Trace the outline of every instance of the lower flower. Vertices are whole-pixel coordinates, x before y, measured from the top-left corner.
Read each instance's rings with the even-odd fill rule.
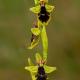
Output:
[[[29,65],[30,66],[25,67],[25,69],[29,71],[31,73],[32,79],[33,80],[46,80],[47,78],[47,74],[52,72],[56,70],[56,67],[53,67],[47,66],[42,58],[39,53],[36,53],[36,59],[37,65],[35,67],[34,64],[33,65],[29,57],[28,61]]]

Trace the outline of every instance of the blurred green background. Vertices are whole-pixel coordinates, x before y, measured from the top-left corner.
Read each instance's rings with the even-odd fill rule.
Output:
[[[31,77],[28,71],[24,70],[24,68],[27,64],[28,66],[27,59],[29,57],[31,57],[33,61],[35,61],[35,57],[33,57],[38,50],[41,52],[42,49],[40,45],[39,47],[40,49],[37,48],[33,50],[27,50],[27,46],[29,45],[30,41],[31,34],[30,30],[31,26],[32,28],[33,22],[36,18],[36,16],[31,12],[29,10],[30,7],[34,6],[34,4],[33,0],[0,0],[0,80],[31,80]],[[52,18],[50,23],[47,27],[47,32],[49,40],[49,45],[48,58],[48,62],[47,64],[51,66],[56,66],[58,70],[49,75],[49,79],[52,80],[80,80],[80,0],[49,0],[49,2],[50,4],[55,6],[55,10],[52,14]]]

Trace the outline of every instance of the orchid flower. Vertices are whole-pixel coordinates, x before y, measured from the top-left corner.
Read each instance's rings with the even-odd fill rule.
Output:
[[[36,53],[36,61],[37,65],[35,67],[34,65],[31,61],[29,57],[28,60],[29,66],[25,67],[25,69],[29,71],[32,77],[32,80],[36,80],[37,77],[35,76],[39,73],[38,72],[39,67],[43,67],[45,72],[45,74],[51,73],[52,72],[56,70],[56,67],[51,67],[46,65],[46,63],[39,53]]]
[[[44,25],[44,26],[48,25],[49,22],[51,17],[51,13],[54,9],[54,6],[52,6],[48,4],[48,0],[34,0],[35,4],[35,7],[30,8],[30,12],[31,11],[37,15],[37,18],[39,27]]]

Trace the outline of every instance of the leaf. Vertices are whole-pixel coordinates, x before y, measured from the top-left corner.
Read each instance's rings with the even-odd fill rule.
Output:
[[[45,27],[44,25],[41,33],[42,42],[43,46],[43,59],[45,59],[46,61],[47,57],[48,45],[48,40]]]
[[[37,36],[41,33],[40,32],[39,28],[31,28],[31,32],[35,35]]]
[[[44,68],[46,73],[50,73],[56,70],[56,67],[52,67],[44,65]]]
[[[32,73],[36,73],[38,69],[38,66],[29,66],[27,67],[24,68]]]
[[[36,62],[40,62],[42,59],[41,55],[38,53],[36,53]]]
[[[52,12],[55,7],[47,4],[45,6],[47,11],[50,13]]]
[[[31,11],[34,13],[38,14],[40,11],[40,5],[35,7],[30,8],[30,12]]]

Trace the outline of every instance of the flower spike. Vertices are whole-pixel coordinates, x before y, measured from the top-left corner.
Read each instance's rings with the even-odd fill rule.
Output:
[[[48,78],[47,79],[47,74],[52,72],[56,70],[56,67],[47,66],[46,63],[47,65],[47,61],[48,47],[48,39],[46,31],[46,27],[50,21],[51,19],[51,13],[54,9],[54,6],[48,5],[48,0],[34,0],[35,6],[31,8],[30,7],[30,11],[31,11],[37,15],[37,22],[31,29],[32,34],[31,39],[31,43],[29,47],[28,48],[28,49],[32,49],[36,46],[38,45],[40,38],[41,37],[43,49],[43,53],[41,57],[40,53],[36,53],[35,55],[36,61],[36,65],[32,63],[31,59],[29,58],[28,57],[28,62],[29,66],[26,66],[25,69],[29,71],[31,75],[32,79],[33,80],[47,80]]]

